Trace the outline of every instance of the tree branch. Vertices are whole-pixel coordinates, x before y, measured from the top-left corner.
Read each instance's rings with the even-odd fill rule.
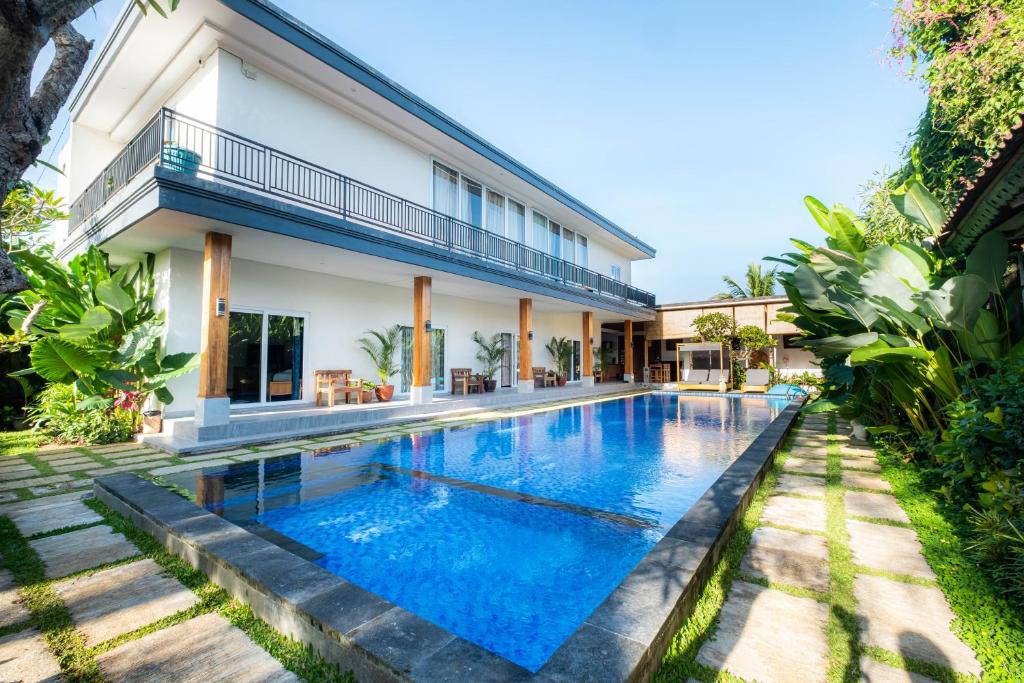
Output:
[[[29,289],[29,284],[26,278],[16,267],[4,251],[0,248],[0,293],[14,293]]]
[[[56,49],[54,58],[31,98],[29,105],[30,114],[36,127],[44,137],[82,72],[93,43],[88,40],[69,23],[58,27],[51,36]]]

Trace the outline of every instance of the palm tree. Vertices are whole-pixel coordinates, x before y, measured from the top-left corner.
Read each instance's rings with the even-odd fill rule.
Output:
[[[745,287],[729,276],[724,276],[723,280],[728,287],[727,291],[716,294],[713,298],[717,300],[771,296],[775,294],[776,268],[762,270],[761,264],[753,263],[748,265],[745,277]]]

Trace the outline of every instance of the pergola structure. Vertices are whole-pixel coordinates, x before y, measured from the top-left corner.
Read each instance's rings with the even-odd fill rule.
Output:
[[[709,357],[709,368],[710,366],[711,354],[717,351],[719,354],[719,368],[720,374],[724,369],[725,346],[721,343],[705,343],[696,342],[692,343],[678,343],[675,348],[676,354],[676,370],[679,383],[683,385],[682,362],[683,354],[690,354],[706,352]]]

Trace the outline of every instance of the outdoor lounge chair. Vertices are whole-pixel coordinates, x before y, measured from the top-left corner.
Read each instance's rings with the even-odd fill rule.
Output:
[[[473,374],[471,368],[451,368],[451,392],[453,396],[460,392],[456,389],[461,389],[461,395],[467,395],[475,390],[478,394],[483,392],[483,381],[479,375]]]
[[[680,380],[678,386],[678,390],[689,391],[707,390],[708,386],[708,378],[709,370],[690,369],[685,380]]]
[[[327,407],[334,407],[338,392],[344,395],[344,403],[349,404],[349,395],[355,395],[357,405],[363,403],[362,379],[351,379],[351,370],[315,370],[314,374],[315,382],[315,402],[317,406],[322,406],[322,400],[325,396]]]
[[[741,386],[740,391],[743,393],[764,393],[768,392],[769,374],[768,370],[760,369],[752,369],[747,371],[746,381]]]
[[[535,388],[542,388],[556,385],[556,379],[553,374],[548,373],[545,367],[532,367],[531,369]]]

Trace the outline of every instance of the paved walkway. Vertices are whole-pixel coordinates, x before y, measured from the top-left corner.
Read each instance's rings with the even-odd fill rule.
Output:
[[[880,471],[874,451],[829,432],[827,417],[809,415],[793,438],[772,495],[767,499],[757,528],[718,616],[716,633],[698,650],[697,661],[703,666],[750,681],[826,681],[844,653],[853,652],[852,660],[831,678],[849,678],[856,666],[863,681],[925,683],[934,679],[893,666],[901,661],[920,671],[939,666],[944,672],[980,676],[982,671],[972,651],[951,632],[952,613],[922,553],[919,541]],[[853,619],[857,633],[844,633],[843,605],[855,604]]]
[[[23,542],[6,533],[7,552],[18,552],[16,568],[0,569],[0,629],[5,635],[0,640],[0,681],[45,682],[63,680],[58,654],[79,674],[97,667],[107,681],[293,681],[299,679],[211,607],[204,612],[200,595],[185,586],[152,559],[143,556],[135,545],[84,503],[89,491],[81,491],[0,506],[0,514],[13,522]],[[60,623],[60,612],[69,615],[74,629],[70,636]],[[43,577],[31,577],[30,566],[42,562]]]

